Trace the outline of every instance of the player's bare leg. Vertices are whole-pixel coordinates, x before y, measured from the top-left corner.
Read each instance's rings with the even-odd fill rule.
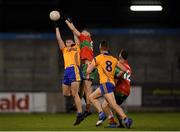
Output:
[[[112,108],[116,111],[114,112],[118,112],[117,113],[121,118],[127,128],[131,128],[130,127],[132,123],[132,120],[128,118],[127,117],[122,108],[117,104],[115,99],[114,94],[113,92],[109,93],[108,93],[103,96],[106,98],[106,99],[108,103],[111,107]]]
[[[107,101],[105,99],[102,104],[102,107],[103,111],[107,114],[105,115],[112,116],[113,114],[113,113],[109,107],[109,105]]]
[[[90,80],[84,80],[84,90],[86,98],[86,110],[84,114],[85,117],[89,116],[91,114],[90,110],[91,102],[89,99],[90,94],[92,93],[92,81]]]
[[[92,103],[98,112],[102,112],[103,111],[100,103],[97,98],[98,98],[102,96],[100,88],[97,88],[91,95],[90,93],[89,99]]]
[[[71,90],[70,86],[66,85],[63,84],[62,87],[63,91],[62,91],[64,96],[71,96]]]
[[[113,92],[109,93],[108,93],[103,96],[106,98],[106,99],[109,105],[120,115],[122,119],[125,119],[127,117],[120,106],[117,104],[115,99],[114,94]]]
[[[100,103],[98,99],[96,99],[102,96],[100,88],[97,88],[89,97],[90,100],[94,106],[97,110],[99,114],[99,121],[102,122],[106,119],[106,117],[105,113],[104,113]],[[98,123],[97,121],[96,126],[99,126],[99,122]]]
[[[73,124],[76,125],[80,124],[80,122],[84,119],[82,113],[82,105],[81,100],[78,93],[80,84],[80,82],[72,82],[71,85],[72,96],[73,96],[76,106],[77,110],[77,118],[75,123]]]
[[[84,117],[86,117],[90,115],[91,115],[90,109],[91,103],[89,99],[89,97],[92,92],[92,80],[90,78],[90,74],[86,75],[88,74],[86,73],[88,65],[92,62],[86,59],[85,61],[84,59],[84,63],[86,63],[82,65],[83,78],[84,78],[83,82],[83,86],[85,95],[86,107],[86,109],[84,113]]]
[[[79,91],[78,93],[80,98],[82,101],[82,99],[84,95],[84,84],[83,83],[81,84],[80,82]],[[71,105],[71,110],[76,111],[76,109],[77,111],[76,106],[74,102],[72,106]]]
[[[64,96],[66,101],[68,101],[72,99],[72,98],[71,94],[72,96],[71,91],[71,87],[68,85],[63,84],[62,87],[62,92]],[[76,107],[74,103],[74,107],[72,107],[72,108],[68,105],[67,107],[66,105],[66,108],[67,112],[72,110],[72,109],[73,108],[75,108],[73,110],[76,110]]]
[[[109,126],[107,126],[112,128],[113,126],[113,128],[117,126],[115,125],[117,124],[115,120],[114,115],[107,101],[105,99],[102,105],[103,110],[106,114],[107,116],[108,114]],[[121,117],[116,113],[115,113],[119,122],[119,125],[117,127],[120,128],[124,128]]]
[[[116,123],[113,113],[110,108],[108,103],[105,99],[102,104],[102,108],[104,113],[108,116],[109,124],[109,126],[107,127],[114,128],[115,128],[117,123]],[[104,120],[98,120],[96,124],[96,126],[100,126],[102,124]]]
[[[124,126],[121,118],[116,112],[116,116],[119,122],[119,125],[116,127],[120,128],[124,128]]]
[[[84,89],[85,85],[83,81],[82,85],[80,85],[79,92],[80,99],[82,99],[84,95],[84,91],[85,87]]]
[[[79,113],[82,113],[82,106],[80,98],[78,93],[80,82],[73,82],[72,84],[71,82],[71,87],[72,95],[74,99],[77,109],[78,114]]]
[[[108,117],[109,122],[109,126],[107,127],[114,128],[115,128],[117,123],[116,123],[113,112],[112,111],[107,101],[105,99],[102,104],[102,108],[104,112],[105,112]]]

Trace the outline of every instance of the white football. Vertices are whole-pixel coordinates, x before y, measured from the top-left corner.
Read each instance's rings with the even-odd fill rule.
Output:
[[[49,16],[52,21],[56,21],[60,19],[60,13],[58,11],[54,10],[55,11],[51,11],[49,15]]]

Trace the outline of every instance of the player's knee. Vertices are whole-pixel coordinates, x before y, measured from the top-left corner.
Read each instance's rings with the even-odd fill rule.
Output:
[[[112,105],[110,106],[114,108],[117,107],[117,104],[114,102],[113,102],[109,105]]]
[[[71,92],[73,93],[71,93],[74,98],[77,96],[79,96],[78,92],[74,91]]]
[[[103,103],[102,106],[102,107],[104,110],[107,106],[108,105]]]
[[[63,95],[69,97],[67,96],[71,96],[71,93],[69,92],[63,92]]]
[[[91,103],[93,100],[93,96],[90,94],[88,97],[88,98],[90,101]]]
[[[72,92],[72,96],[74,97],[76,95],[75,92]]]
[[[72,95],[68,94],[63,94],[64,97],[70,97]]]

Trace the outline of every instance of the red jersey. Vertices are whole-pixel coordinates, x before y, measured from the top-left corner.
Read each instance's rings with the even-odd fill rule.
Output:
[[[119,92],[127,96],[129,96],[130,92],[130,77],[132,72],[130,67],[127,61],[126,60],[123,64],[126,69],[127,72],[128,70],[128,73],[126,73],[122,76],[118,78],[118,80],[116,84],[116,88],[115,91]]]
[[[85,36],[82,34],[81,33],[79,37],[80,43],[80,50],[81,48],[80,54],[81,60],[83,64],[85,60],[87,60],[92,61],[94,57],[93,50],[93,46],[91,37],[87,36]]]
[[[91,42],[92,42],[92,41],[91,37],[87,36],[85,36],[82,34],[80,34],[79,38],[80,42],[86,41]]]

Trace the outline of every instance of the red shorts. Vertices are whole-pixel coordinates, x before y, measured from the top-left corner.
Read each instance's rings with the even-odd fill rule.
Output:
[[[116,85],[116,87],[115,91],[119,92],[127,96],[129,96],[130,92],[130,86],[129,82],[126,81],[128,80],[119,79]]]

